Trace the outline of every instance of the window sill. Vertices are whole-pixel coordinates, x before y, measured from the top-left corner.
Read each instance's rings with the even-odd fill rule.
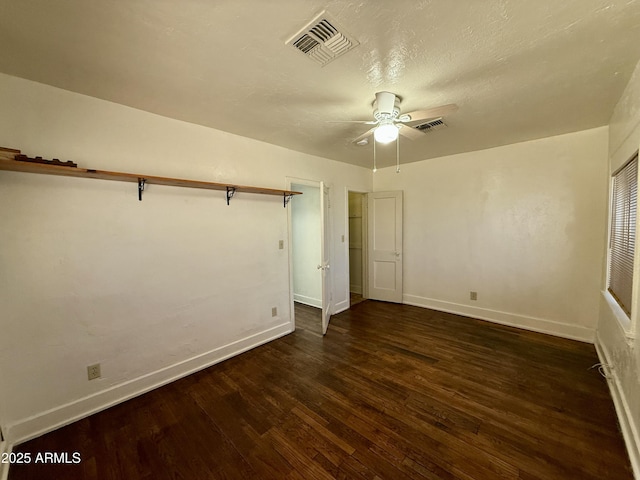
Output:
[[[618,323],[623,331],[626,338],[629,339],[635,339],[635,334],[633,330],[631,320],[624,310],[620,306],[613,296],[607,291],[602,291],[603,296],[609,306],[611,311],[618,321]]]

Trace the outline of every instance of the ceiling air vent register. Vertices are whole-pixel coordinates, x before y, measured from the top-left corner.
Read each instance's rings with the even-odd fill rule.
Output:
[[[440,116],[440,118],[434,119],[424,123],[413,126],[413,128],[417,129],[426,133],[429,132],[442,129],[448,127],[444,122]]]
[[[324,11],[288,40],[286,44],[291,45],[306,56],[322,66],[327,64],[359,45],[359,42],[349,35],[344,30],[327,12]]]

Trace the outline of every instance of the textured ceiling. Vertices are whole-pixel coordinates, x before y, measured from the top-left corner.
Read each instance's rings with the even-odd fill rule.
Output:
[[[400,95],[404,112],[455,102],[460,110],[445,119],[449,128],[429,133],[415,142],[401,137],[400,150],[402,163],[586,129],[606,124],[640,56],[640,1],[575,0],[399,0],[375,1],[307,0],[127,0],[0,0],[0,71],[10,74],[181,120],[204,125],[300,151],[363,166],[372,164],[372,144],[360,148],[350,141],[368,129],[368,125],[327,123],[331,120],[372,119],[371,104],[377,91],[388,90]],[[285,42],[324,9],[361,45],[322,68]],[[378,166],[395,163],[395,146],[378,149]]]

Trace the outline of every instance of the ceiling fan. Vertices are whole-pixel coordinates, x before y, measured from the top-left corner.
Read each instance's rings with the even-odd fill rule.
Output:
[[[347,121],[347,123],[361,123],[375,126],[352,141],[357,144],[365,144],[369,142],[364,140],[373,134],[375,141],[379,143],[388,143],[397,139],[399,134],[413,140],[424,137],[425,133],[406,124],[408,123],[431,119],[444,116],[455,112],[459,108],[454,104],[450,104],[423,110],[419,110],[401,114],[400,109],[400,98],[393,93],[384,91],[376,93],[376,98],[373,104],[373,114],[375,121]]]

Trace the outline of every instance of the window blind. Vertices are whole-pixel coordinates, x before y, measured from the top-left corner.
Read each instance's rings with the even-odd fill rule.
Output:
[[[612,215],[610,241],[609,281],[608,289],[626,313],[630,316],[631,310],[635,240],[636,212],[637,202],[637,188],[638,154],[613,176],[612,209]]]

